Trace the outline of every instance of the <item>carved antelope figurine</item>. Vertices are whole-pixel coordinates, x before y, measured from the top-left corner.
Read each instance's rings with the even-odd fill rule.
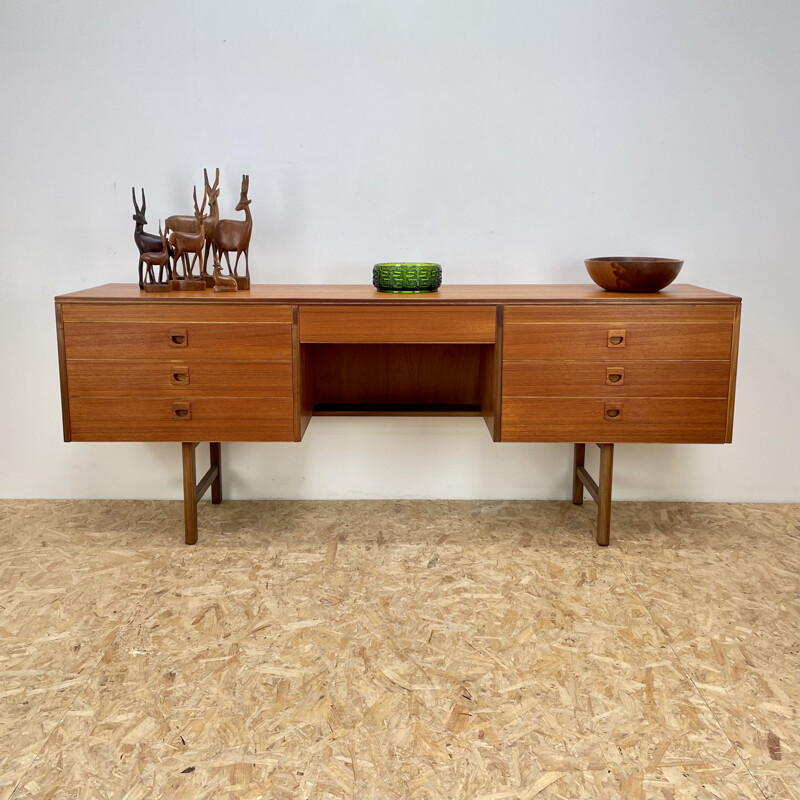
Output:
[[[144,284],[143,275],[143,270],[144,262],[142,256],[146,253],[154,253],[159,252],[162,248],[162,237],[144,232],[143,227],[147,222],[145,217],[146,205],[146,201],[144,189],[142,187],[142,203],[141,208],[137,205],[134,186],[132,188],[132,197],[135,212],[132,219],[136,222],[134,236],[134,240],[139,250],[140,255],[138,266],[139,288],[143,288]]]
[[[203,268],[203,258],[205,209],[206,199],[204,194],[202,206],[198,209],[196,191],[194,186],[193,196],[195,211],[195,215],[198,227],[196,232],[173,231],[169,237],[169,244],[173,251],[174,274],[186,280],[197,280],[193,274],[194,266],[199,257],[201,273]],[[178,264],[182,257],[184,261],[183,275],[179,275]],[[188,258],[189,254],[194,255],[190,265]]]
[[[229,275],[238,276],[238,261],[243,252],[245,256],[245,275],[246,285],[249,286],[249,273],[248,252],[252,229],[252,219],[249,208],[251,202],[247,196],[249,188],[249,175],[243,175],[239,202],[236,207],[236,211],[243,211],[245,215],[245,220],[220,220],[215,223],[213,240],[215,260],[219,258],[220,251],[225,254]],[[229,253],[234,251],[237,253],[233,270],[230,268]]]
[[[208,200],[209,215],[205,223],[205,242],[202,274],[204,278],[208,278],[207,285],[211,284],[211,277],[207,271],[207,266],[209,262],[209,253],[212,247],[214,230],[219,219],[218,198],[220,193],[219,184],[219,168],[216,168],[215,182],[213,186],[210,185],[206,168],[204,171],[205,193]]]
[[[165,223],[165,233],[169,236],[170,232],[197,233],[199,230],[199,224],[196,215],[172,215],[166,218]],[[204,203],[205,201],[205,193],[204,195]]]
[[[158,252],[147,252],[141,254],[141,259],[147,266],[145,274],[145,287],[156,285],[163,287],[168,287],[172,274],[172,270],[169,262],[170,256],[168,241],[161,228],[161,222],[159,219],[159,233],[162,249]],[[154,275],[154,267],[159,267],[159,278],[157,284]],[[164,270],[166,267],[166,282],[164,279]]]
[[[234,276],[226,276],[222,275],[222,270],[221,265],[217,257],[215,257],[213,267],[214,292],[234,291],[238,291],[238,284]]]

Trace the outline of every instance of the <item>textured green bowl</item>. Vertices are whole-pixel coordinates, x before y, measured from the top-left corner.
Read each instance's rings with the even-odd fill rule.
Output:
[[[419,293],[436,291],[442,284],[442,270],[440,264],[428,263],[380,263],[373,266],[373,284],[379,291],[397,293]]]

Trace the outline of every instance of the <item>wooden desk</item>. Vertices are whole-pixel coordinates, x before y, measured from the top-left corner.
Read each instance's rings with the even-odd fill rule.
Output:
[[[300,441],[313,415],[482,415],[494,442],[574,442],[573,502],[582,503],[584,486],[598,502],[597,542],[608,545],[614,442],[722,443],[731,441],[741,298],[687,285],[674,285],[656,294],[611,294],[591,285],[484,285],[444,287],[434,294],[400,295],[378,293],[369,286],[258,285],[242,293],[185,292],[147,294],[133,284],[111,284],[55,298],[65,441],[182,441],[186,543],[197,541],[197,503],[210,485],[214,504],[222,501],[220,441]],[[595,483],[584,467],[585,442],[597,442],[601,450],[600,480]],[[211,468],[197,484],[194,451],[200,441],[211,442]]]

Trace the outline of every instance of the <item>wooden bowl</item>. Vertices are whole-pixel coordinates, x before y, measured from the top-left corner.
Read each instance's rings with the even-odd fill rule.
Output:
[[[605,290],[617,292],[656,292],[666,287],[675,280],[684,262],[677,259],[641,257],[605,257],[584,260],[587,270],[592,280]]]

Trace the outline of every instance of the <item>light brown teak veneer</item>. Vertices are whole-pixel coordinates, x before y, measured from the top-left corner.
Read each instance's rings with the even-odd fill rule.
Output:
[[[222,501],[220,441],[300,441],[314,415],[482,415],[494,442],[574,442],[573,502],[582,503],[584,487],[598,503],[597,541],[609,543],[611,483],[614,443],[720,443],[731,442],[741,300],[737,297],[688,285],[674,285],[656,294],[612,294],[592,285],[540,285],[448,286],[431,295],[382,294],[367,286],[258,285],[237,293],[191,292],[145,293],[135,285],[111,284],[55,298],[65,441],[182,441],[187,544],[197,542],[197,501],[210,486],[214,503]],[[193,453],[199,441],[211,442],[211,468],[198,483]],[[584,467],[586,442],[597,442],[602,452],[599,484]]]

